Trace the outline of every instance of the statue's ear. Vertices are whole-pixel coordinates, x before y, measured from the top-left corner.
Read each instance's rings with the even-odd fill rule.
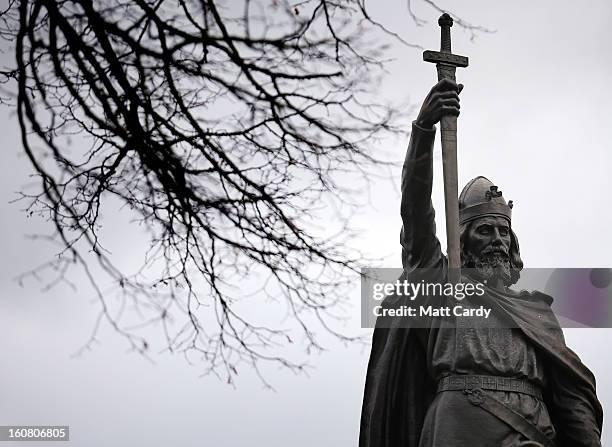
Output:
[[[520,255],[520,250],[518,240],[516,235],[512,229],[510,229],[511,237],[510,256],[511,264],[512,268],[518,271],[522,270],[523,266],[523,262]]]

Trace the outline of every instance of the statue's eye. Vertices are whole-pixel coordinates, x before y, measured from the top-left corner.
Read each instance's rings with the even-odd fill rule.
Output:
[[[507,236],[509,233],[509,229],[505,227],[501,227],[499,230],[500,235],[503,237]]]
[[[482,225],[478,227],[478,233],[482,235],[486,235],[490,234],[491,229],[489,225]]]

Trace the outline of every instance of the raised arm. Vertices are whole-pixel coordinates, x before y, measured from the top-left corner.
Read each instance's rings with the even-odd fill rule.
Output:
[[[449,80],[442,80],[433,87],[424,101],[416,121],[413,123],[410,141],[403,166],[401,188],[402,195],[401,204],[401,215],[403,224],[400,239],[402,247],[402,264],[405,272],[409,272],[417,268],[442,268],[445,261],[441,251],[440,244],[436,236],[435,215],[431,199],[433,174],[433,149],[435,134],[435,125],[445,113],[459,115],[459,94],[463,87]]]

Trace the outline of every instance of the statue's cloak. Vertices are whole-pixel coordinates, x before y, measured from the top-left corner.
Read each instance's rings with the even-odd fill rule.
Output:
[[[427,360],[428,344],[433,340],[435,328],[421,328],[399,327],[400,319],[396,319],[397,324],[391,322],[389,327],[377,327],[374,331],[371,353],[367,371],[362,411],[359,447],[417,447],[425,415],[435,395],[435,385],[428,373]],[[553,298],[539,292],[514,294],[502,293],[488,289],[491,301],[487,303],[503,316],[509,317],[537,350],[548,371],[547,386],[544,392],[544,399],[557,433],[556,447],[599,446],[602,426],[602,408],[596,396],[594,376],[574,352],[567,347],[560,327],[550,307]]]

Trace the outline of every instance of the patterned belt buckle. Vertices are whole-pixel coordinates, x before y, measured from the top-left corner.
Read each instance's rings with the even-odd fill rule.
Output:
[[[483,377],[483,388],[490,389],[497,389],[497,382],[495,378],[496,377]]]
[[[466,379],[466,383],[465,385],[467,389],[470,389],[481,388],[481,382],[480,377],[476,376],[468,376]]]

